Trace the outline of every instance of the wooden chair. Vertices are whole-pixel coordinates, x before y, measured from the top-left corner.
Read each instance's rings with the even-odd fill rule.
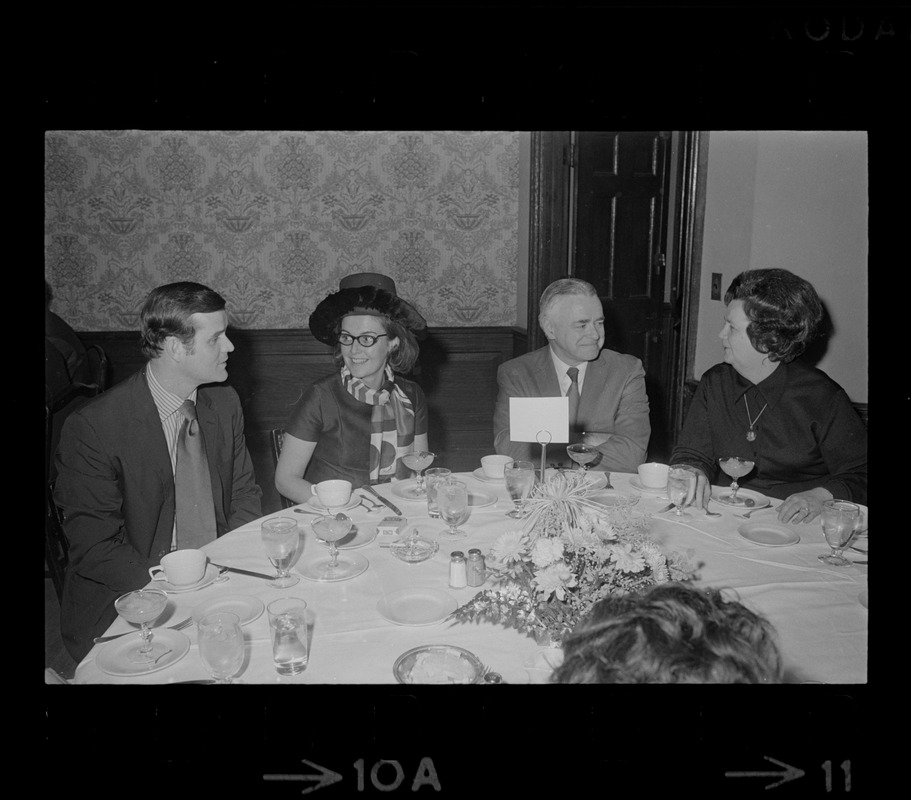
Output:
[[[270,429],[270,435],[271,447],[273,459],[273,468],[276,467],[281,453],[284,433],[283,429]],[[280,494],[279,496],[284,510],[297,504]]]

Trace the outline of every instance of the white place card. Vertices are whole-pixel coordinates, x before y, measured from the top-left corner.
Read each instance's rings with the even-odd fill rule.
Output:
[[[517,442],[569,443],[569,418],[568,399],[565,395],[558,397],[528,398],[510,397],[510,440]]]

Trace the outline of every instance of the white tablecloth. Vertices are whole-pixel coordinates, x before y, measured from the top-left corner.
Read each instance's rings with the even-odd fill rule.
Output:
[[[214,583],[197,591],[171,594],[168,608],[158,624],[165,625],[188,617],[196,605],[225,595],[250,595],[267,604],[276,597],[295,596],[305,599],[312,614],[310,661],[306,671],[296,676],[278,676],[272,663],[269,627],[266,613],[245,626],[248,653],[238,681],[247,684],[304,683],[378,684],[394,682],[393,665],[400,654],[422,644],[447,643],[469,649],[508,683],[544,683],[560,656],[559,650],[540,646],[526,635],[488,623],[455,624],[448,621],[426,626],[401,626],[383,619],[376,605],[387,593],[410,587],[430,587],[448,592],[461,604],[472,598],[478,588],[451,589],[448,585],[450,551],[477,547],[486,553],[497,536],[519,524],[504,515],[513,507],[503,485],[482,482],[469,473],[460,475],[472,489],[497,495],[493,506],[474,509],[464,527],[470,535],[457,543],[443,542],[435,557],[418,565],[400,562],[378,539],[351,552],[367,557],[369,569],[350,580],[327,583],[303,579],[295,586],[282,590],[271,588],[265,580],[234,573],[226,583]],[[698,510],[687,523],[678,523],[669,512],[651,517],[651,535],[664,549],[691,550],[700,567],[700,584],[734,588],[743,603],[767,617],[776,626],[789,682],[865,683],[867,679],[867,610],[857,598],[867,586],[866,566],[829,567],[816,558],[828,549],[819,522],[795,526],[801,541],[793,546],[768,547],[755,544],[738,535],[739,520],[732,510],[713,504],[722,517],[708,517]],[[97,644],[76,669],[75,683],[171,683],[208,677],[196,647],[195,625],[183,630],[192,643],[187,655],[167,668],[138,677],[111,676],[100,669],[95,660],[106,644]],[[211,561],[268,573],[274,572],[263,551],[259,519],[225,535],[206,547]],[[402,499],[386,484],[376,488],[400,508],[408,521],[406,532],[415,524],[423,537],[436,538],[446,525],[428,517],[425,503]],[[614,489],[642,495],[637,510],[652,515],[668,503],[666,497],[639,492],[629,484],[631,475],[612,474]],[[309,524],[313,517],[284,510],[268,516],[290,516],[298,520],[306,539],[297,566],[326,549],[316,541]],[[373,528],[389,510],[370,513],[360,506],[348,513],[359,527]],[[129,631],[132,626],[118,618],[107,633]],[[774,511],[761,511],[753,520],[775,520]]]

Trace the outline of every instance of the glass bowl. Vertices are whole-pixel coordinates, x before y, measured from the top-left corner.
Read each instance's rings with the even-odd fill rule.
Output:
[[[413,534],[409,536],[398,538],[390,545],[390,549],[397,558],[407,563],[419,563],[427,560],[439,551],[439,543]]]
[[[477,684],[482,682],[483,665],[473,653],[460,647],[443,644],[419,646],[403,653],[394,663],[393,670],[396,680],[402,684]]]

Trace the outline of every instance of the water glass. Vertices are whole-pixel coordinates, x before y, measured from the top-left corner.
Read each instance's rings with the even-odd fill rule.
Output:
[[[447,479],[451,474],[451,470],[444,468],[432,468],[426,470],[424,474],[427,499],[428,513],[431,518],[440,518],[440,513],[437,501],[436,490],[436,485],[439,481]]]
[[[844,500],[830,499],[823,502],[822,525],[826,540],[831,549],[830,553],[818,556],[819,560],[833,566],[849,566],[852,562],[842,556],[842,552],[852,539],[860,516],[860,506]]]
[[[297,675],[306,669],[309,657],[307,616],[306,612],[307,604],[302,598],[290,597],[272,601],[267,607],[267,611],[272,639],[273,659],[276,670],[280,675]]]
[[[208,671],[218,683],[229,684],[242,666],[244,661],[244,636],[238,615],[227,612],[214,612],[203,617],[197,623],[198,629],[197,644],[201,660]]]

